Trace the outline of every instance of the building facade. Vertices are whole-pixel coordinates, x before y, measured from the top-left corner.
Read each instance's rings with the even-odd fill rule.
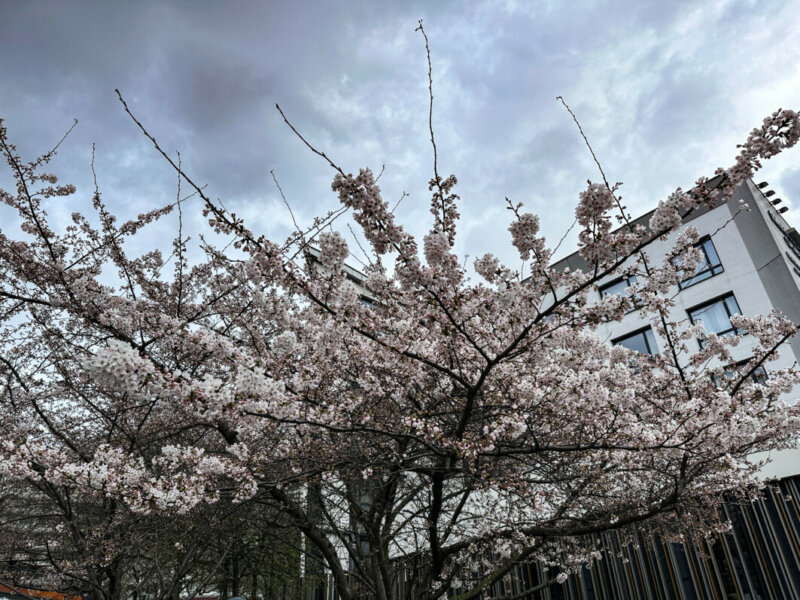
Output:
[[[766,486],[763,500],[743,505],[732,501],[725,506],[725,515],[733,525],[731,531],[700,547],[690,543],[679,544],[641,538],[639,544],[623,546],[613,531],[600,537],[604,557],[563,583],[528,595],[524,591],[547,579],[539,565],[520,567],[512,581],[500,585],[492,597],[526,597],[537,600],[701,600],[708,599],[771,600],[800,599],[800,449],[771,453],[771,462],[762,472]],[[800,323],[800,233],[784,219],[782,203],[765,185],[748,182],[738,187],[730,201],[712,209],[703,206],[684,217],[684,226],[693,225],[701,232],[697,246],[705,258],[676,291],[673,317],[702,322],[706,330],[722,335],[735,331],[729,317],[734,314],[753,316],[777,309],[796,323]],[[602,324],[597,333],[611,344],[619,344],[645,354],[654,354],[664,349],[664,342],[639,311],[632,311],[620,321]],[[769,370],[785,368],[800,362],[800,336],[796,336],[781,347],[779,360],[767,363],[754,377],[769,377]],[[623,293],[633,282],[630,278],[615,276],[601,282],[595,293],[598,299],[607,294]],[[654,242],[647,253],[657,265],[673,245],[675,234],[665,242]],[[746,337],[731,351],[737,363],[751,357],[754,341]],[[555,263],[556,268],[582,269],[586,264],[577,252]],[[645,226],[651,217],[649,213],[636,220]]]
[[[673,316],[704,324],[706,330],[722,335],[734,331],[729,318],[734,314],[753,316],[777,309],[794,322],[800,324],[800,233],[783,218],[780,199],[769,200],[772,194],[763,183],[761,188],[750,181],[738,187],[729,202],[710,210],[703,205],[684,217],[684,226],[693,225],[701,233],[697,246],[705,257],[693,275],[687,277],[676,292]],[[646,354],[657,354],[666,344],[651,327],[648,319],[638,311],[632,311],[620,321],[601,324],[596,333],[611,344],[619,344]],[[800,474],[800,452],[785,452],[770,457],[773,462],[764,472],[765,477],[779,477]],[[768,369],[782,369],[800,362],[800,336],[794,336],[781,350],[779,359],[769,363],[756,376],[768,377]],[[615,275],[601,282],[596,292],[598,300],[604,294],[622,293],[634,281]],[[654,264],[662,262],[678,234],[674,234],[664,242],[656,241],[648,249],[648,255]],[[736,363],[750,359],[755,341],[745,336],[740,344],[731,350]],[[556,269],[583,268],[587,265],[577,252],[555,263]],[[639,217],[636,222],[646,225],[652,213]]]

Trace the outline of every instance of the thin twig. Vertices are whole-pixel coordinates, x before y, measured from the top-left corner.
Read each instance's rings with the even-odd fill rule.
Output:
[[[606,188],[614,199],[622,219],[630,233],[636,231],[629,215],[625,213],[625,208],[615,190],[619,184],[611,187],[603,169],[575,114],[561,96],[556,97],[561,102],[572,117],[579,131],[599,170]],[[674,365],[684,386],[684,390],[688,398],[692,399],[692,392],[688,385],[684,371],[679,362],[679,353],[674,338],[670,333],[666,316],[662,310],[658,310],[659,317]],[[647,276],[652,275],[647,254],[642,249],[638,250],[639,260]]]
[[[61,144],[66,140],[78,123],[78,119],[74,117],[73,123],[70,127],[58,142],[46,153],[37,159],[34,164],[38,165],[44,162],[48,162],[52,156],[56,153]]]
[[[577,218],[575,218],[570,226],[563,235],[555,247],[553,248],[552,252],[553,256],[558,250],[569,234],[577,223]]]
[[[276,102],[276,108],[281,115],[284,121],[300,140],[313,152],[327,161],[332,168],[333,168],[343,176],[345,176],[344,171],[336,164],[323,152],[319,150],[309,143],[290,122],[280,107]]]
[[[405,191],[404,190],[400,198],[392,209],[391,208],[390,214],[394,214],[395,211],[398,207],[404,198],[409,196],[409,194]]]
[[[347,226],[351,233],[357,245],[367,260],[370,265],[372,262],[368,254],[362,245],[350,223],[348,223]],[[365,268],[369,265],[362,261],[356,256],[353,254],[350,255],[359,262]]]
[[[90,166],[93,177],[93,181],[94,185],[95,195],[99,198],[100,195],[99,190],[95,168],[95,144],[93,141],[92,146],[92,150],[91,161]]]
[[[293,261],[300,253],[304,252],[306,248],[310,246],[313,241],[326,227],[330,227],[335,220],[349,211],[349,207],[345,206],[334,211],[330,211],[324,219],[317,219],[314,224],[307,229],[302,235],[298,251],[289,258],[289,261]],[[281,250],[287,250],[293,244],[297,242],[298,236],[288,238]]]
[[[182,165],[180,152],[176,150],[178,160],[177,185],[176,200],[178,211],[178,241],[176,250],[178,254],[177,258],[178,262],[177,268],[178,272],[178,294],[176,310],[176,316],[180,315],[183,298],[183,282],[184,278],[183,271],[183,262],[184,264],[183,250],[182,225],[183,221],[182,217],[181,194],[181,181],[182,179],[180,170]]]
[[[270,170],[270,173],[277,189],[283,202],[287,208],[293,223],[296,231],[299,238],[305,244],[304,234],[297,221],[294,214],[292,209],[286,198],[284,193],[275,175],[274,170]]]
[[[115,89],[119,99],[123,106],[125,111],[134,122],[146,138],[153,144],[155,148],[177,173],[184,178],[187,182],[203,200],[208,208],[212,210],[216,215],[221,216],[218,208],[208,197],[203,191],[206,186],[201,186],[195,183],[172,159],[160,146],[154,136],[150,134],[144,126],[134,115],[123,98],[119,89]]]
[[[605,184],[608,189],[611,190],[608,180],[600,163],[587,137],[584,132],[580,123],[573,111],[560,95],[555,98],[560,101],[569,113],[576,125],[585,143],[591,154],[593,159],[599,170]]]
[[[429,129],[431,142],[433,150],[433,165],[434,175],[437,181],[439,181],[438,166],[438,154],[435,139],[432,120],[433,107],[434,97],[432,89],[432,64],[428,37],[423,27],[423,22],[420,18],[419,24],[415,31],[420,31],[424,38],[425,42],[426,54],[428,66],[429,100]]]

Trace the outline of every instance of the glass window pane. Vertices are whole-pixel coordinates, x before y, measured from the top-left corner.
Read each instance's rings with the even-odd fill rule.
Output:
[[[733,295],[729,295],[716,301],[711,304],[690,310],[689,313],[692,322],[697,323],[699,322],[703,324],[706,331],[710,333],[716,333],[722,335],[737,331],[730,322],[730,316],[736,314],[742,314]]]
[[[708,255],[704,244],[699,247],[703,255],[701,260],[698,264],[695,269],[695,274],[705,273],[709,268],[709,264]]]
[[[631,336],[618,341],[616,344],[646,355],[648,352],[644,335],[638,334],[637,335]]]
[[[724,380],[720,380],[716,375],[712,375],[712,379],[717,387],[723,387],[728,384],[725,380],[729,381],[740,377],[749,371],[748,361],[746,360],[733,365],[729,365],[724,368],[722,373]],[[751,381],[757,384],[764,384],[768,379],[768,374],[766,370],[763,366],[759,366],[748,376]]]
[[[712,241],[709,239],[703,243],[703,248],[708,259],[707,263],[711,266],[717,266],[721,264]]]
[[[625,289],[628,285],[626,280],[622,280],[616,283],[612,284],[605,287],[600,291],[602,296],[618,294],[623,293]]]
[[[708,238],[698,243],[695,247],[701,250],[702,254],[701,260],[696,267],[693,275],[689,276],[679,284],[683,288],[693,285],[720,273],[724,270],[711,238]]]
[[[727,305],[728,313],[732,315],[741,314],[740,310],[734,296],[731,295],[723,299],[726,305]]]
[[[719,301],[712,304],[692,312],[692,319],[696,322],[702,322],[706,331],[716,333],[728,330],[731,326],[727,312],[722,301]]]
[[[651,328],[649,328],[643,332],[648,345],[649,350],[649,354],[653,354],[657,353],[657,348],[654,335]]]
[[[723,374],[726,379],[731,379],[740,376],[748,370],[746,361],[725,368]],[[749,377],[754,382],[760,384],[766,382],[768,376],[766,371],[763,366],[760,366],[752,372]]]
[[[600,288],[601,297],[608,295],[612,295],[619,294],[623,296],[627,296],[629,295],[625,290],[633,284],[636,283],[636,276],[630,276],[632,277],[620,279],[619,281],[608,284]]]
[[[652,331],[649,327],[648,329],[636,333],[613,341],[613,345],[619,345],[642,354],[651,354],[655,353],[656,349],[655,339]]]
[[[706,271],[701,271],[696,275],[690,279],[687,280],[682,283],[682,287],[687,287],[694,284],[709,278],[713,275],[710,270],[704,270]]]

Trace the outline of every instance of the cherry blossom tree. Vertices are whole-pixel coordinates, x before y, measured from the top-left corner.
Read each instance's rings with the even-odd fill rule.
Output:
[[[77,498],[104,507],[91,527],[104,531],[120,516],[181,518],[221,502],[270,501],[303,533],[308,554],[323,561],[341,598],[438,598],[449,589],[461,600],[478,597],[522,562],[536,560],[552,566],[559,580],[597,553],[588,534],[646,526],[668,535],[706,535],[724,528],[717,511],[723,493],[745,493],[757,486],[755,452],[793,445],[800,429],[800,408],[780,400],[799,382],[797,369],[774,370],[765,382],[750,378],[798,329],[779,314],[734,319],[755,340],[753,358],[730,380],[719,377],[741,335],[718,337],[673,315],[674,292],[684,273],[698,264],[697,229],[682,226],[682,217],[702,204],[723,203],[768,158],[798,142],[800,126],[796,112],[778,109],[749,135],[732,166],[661,202],[646,227],[633,224],[604,175],[580,194],[575,212],[585,270],[556,271],[536,217],[511,204],[510,240],[524,262],[524,272],[511,269],[489,253],[475,261],[472,276],[453,251],[459,218],[455,176],[442,177],[434,160],[429,231],[420,242],[399,224],[368,168],[350,174],[304,140],[332,167],[339,207],[281,243],[269,241],[208,196],[123,105],[203,206],[212,231],[233,243],[227,252],[203,241],[204,260],[189,264],[185,236],[179,231],[168,259],[156,250],[131,259],[123,242],[181,205],[181,200],[119,225],[95,192],[93,219],[78,213],[63,233],[51,229],[44,207],[75,192],[43,171],[52,153],[26,164],[0,129],[0,145],[18,185],[0,199],[18,214],[20,232],[0,231],[0,379],[3,385],[0,419],[0,475],[54,502],[65,539],[87,557],[83,569],[96,598],[120,598],[105,570],[125,542],[100,544],[75,507]],[[667,346],[647,361],[622,347],[606,345],[594,332],[600,323],[620,318],[635,307],[648,316]],[[345,238],[332,228],[341,213],[349,211],[373,257],[367,269],[353,280]],[[600,279],[622,272],[638,275],[629,295],[588,300]],[[666,260],[655,263],[646,250],[655,240],[675,240]],[[699,335],[706,338],[700,354],[689,346]]]

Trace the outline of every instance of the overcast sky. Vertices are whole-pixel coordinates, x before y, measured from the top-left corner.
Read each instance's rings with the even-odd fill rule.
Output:
[[[779,107],[800,108],[800,2],[755,1],[497,2],[304,2],[49,2],[0,0],[0,111],[12,139],[28,159],[50,148],[77,117],[79,123],[51,169],[78,186],[78,196],[49,210],[57,221],[86,206],[92,190],[90,164],[92,142],[97,144],[97,178],[107,204],[123,215],[135,214],[174,199],[176,178],[124,113],[113,89],[119,88],[138,117],[169,151],[180,150],[186,170],[207,186],[207,193],[248,218],[252,229],[280,241],[290,232],[290,220],[269,174],[274,171],[301,223],[337,205],[329,186],[334,172],[292,135],[273,106],[278,102],[301,133],[348,171],[386,166],[380,182],[386,199],[393,203],[408,192],[397,213],[411,231],[422,235],[429,227],[427,182],[431,175],[432,156],[427,128],[428,92],[424,40],[414,28],[422,18],[431,43],[435,97],[434,118],[441,172],[458,175],[462,217],[458,252],[473,257],[492,251],[515,266],[504,196],[541,215],[544,233],[554,244],[572,222],[577,195],[598,174],[569,115],[554,98],[561,94],[574,108],[611,181],[623,181],[622,194],[633,215],[645,212],[677,186],[690,187],[695,178],[732,163],[737,145],[768,114]],[[800,226],[800,148],[768,163],[756,180],[765,179],[793,210],[785,216]],[[199,203],[188,203],[194,227],[202,228]]]

